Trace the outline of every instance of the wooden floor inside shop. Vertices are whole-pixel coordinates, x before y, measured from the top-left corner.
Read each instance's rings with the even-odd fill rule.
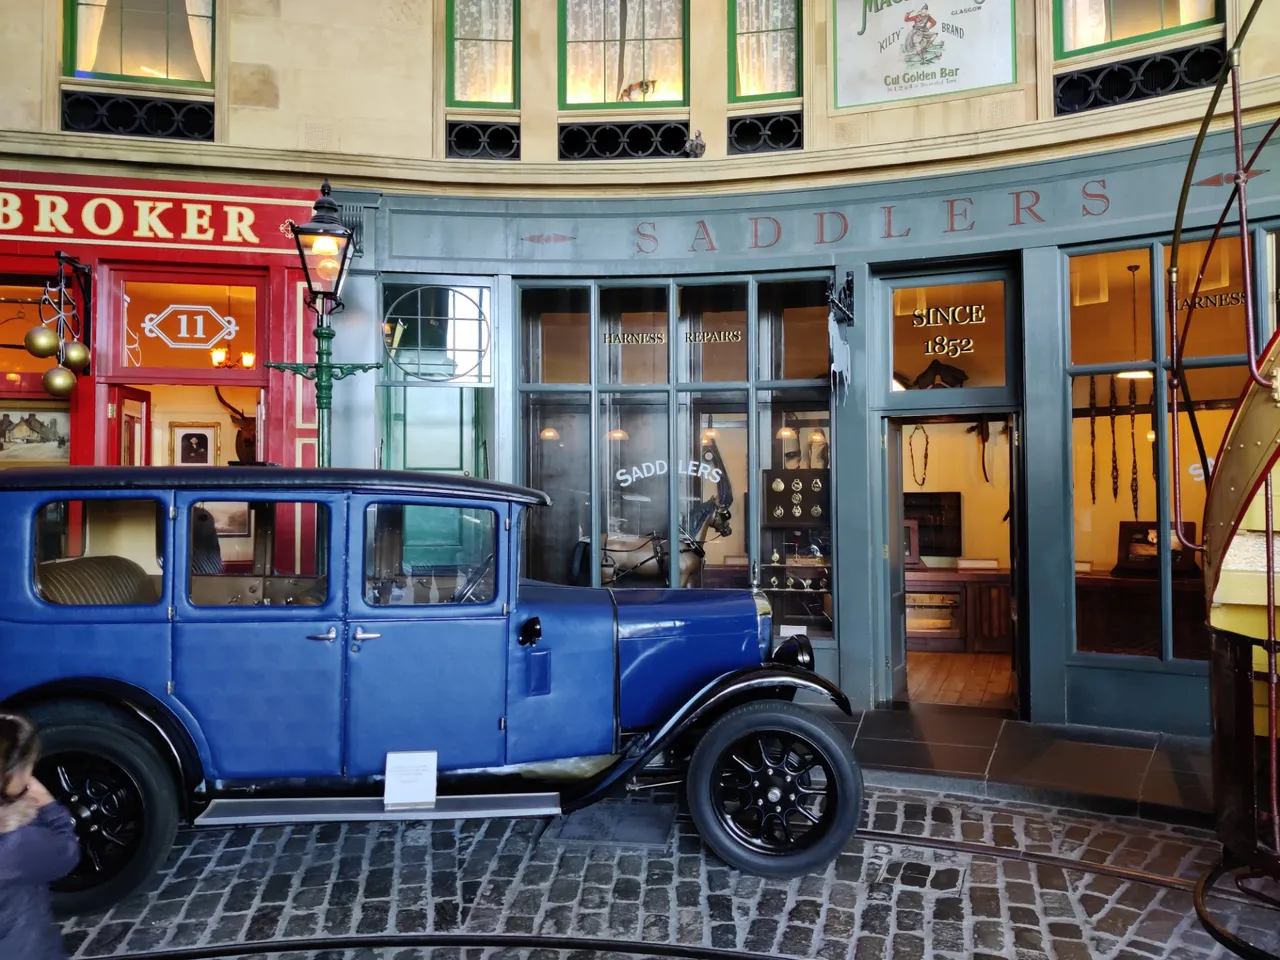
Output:
[[[1010,655],[956,653],[907,652],[907,679],[909,700],[913,702],[1010,709],[1015,708],[1015,681]]]

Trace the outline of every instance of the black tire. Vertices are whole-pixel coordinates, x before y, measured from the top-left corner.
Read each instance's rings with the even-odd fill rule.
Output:
[[[54,910],[61,917],[100,911],[138,890],[163,865],[173,846],[179,822],[179,798],[172,770],[141,725],[122,712],[93,702],[68,701],[37,706],[28,713],[41,731],[42,751],[35,775],[76,818],[83,858],[72,874],[52,884]]]
[[[686,780],[686,792],[691,816],[706,845],[726,863],[751,875],[789,879],[822,870],[841,852],[859,824],[863,802],[863,777],[850,745],[830,722],[806,709],[781,701],[758,701],[732,708],[714,723],[694,749]]]

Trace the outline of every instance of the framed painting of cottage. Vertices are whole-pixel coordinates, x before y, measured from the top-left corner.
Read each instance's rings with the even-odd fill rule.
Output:
[[[55,401],[16,400],[9,401],[0,400],[0,468],[25,465],[47,465],[68,464],[70,459],[69,428],[69,406]]]

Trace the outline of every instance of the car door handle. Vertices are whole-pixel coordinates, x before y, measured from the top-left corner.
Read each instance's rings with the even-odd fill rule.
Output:
[[[337,636],[336,628],[331,626],[327,632],[322,634],[309,635],[307,639],[315,641],[333,642]]]
[[[357,627],[354,634],[353,639],[358,642],[382,637],[380,633],[366,633],[361,627]]]

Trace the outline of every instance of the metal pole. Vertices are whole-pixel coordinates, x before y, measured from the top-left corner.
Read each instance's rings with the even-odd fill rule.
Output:
[[[316,339],[316,356],[315,375],[318,435],[318,466],[325,469],[331,465],[331,414],[333,390],[332,343],[335,334],[329,322],[329,299],[321,296],[316,306],[317,324],[313,332]]]

